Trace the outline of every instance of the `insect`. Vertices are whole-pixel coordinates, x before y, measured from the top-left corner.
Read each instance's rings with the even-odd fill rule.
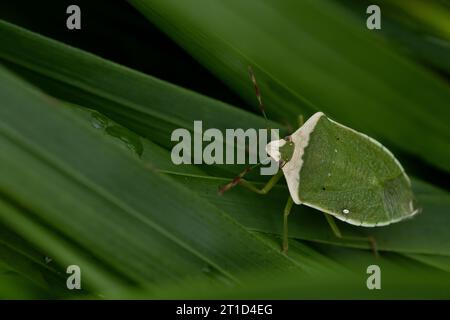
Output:
[[[321,112],[316,112],[294,132],[283,139],[271,141],[266,147],[266,152],[271,158],[279,163],[280,170],[273,176],[263,188],[259,189],[242,177],[250,170],[246,170],[220,189],[221,193],[238,184],[260,194],[266,194],[279,180],[284,175],[290,194],[284,210],[283,233],[283,252],[288,251],[288,216],[294,204],[307,206],[323,212],[333,232],[337,237],[368,241],[376,254],[376,242],[372,237],[364,238],[344,237],[335,222],[335,218],[356,226],[369,227],[385,226],[413,216],[420,211],[416,206],[410,180],[400,163],[388,149],[372,138],[334,121]],[[253,72],[249,66],[249,71],[263,115],[267,119],[259,90]]]

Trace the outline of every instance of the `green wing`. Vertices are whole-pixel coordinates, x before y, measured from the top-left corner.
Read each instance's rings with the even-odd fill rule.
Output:
[[[299,197],[302,203],[333,215],[342,220],[352,224],[364,226],[378,226],[390,224],[411,216],[418,212],[415,203],[410,181],[399,162],[395,158],[392,153],[375,140],[322,116],[317,123],[310,135],[308,145],[304,148],[303,161],[300,171]]]

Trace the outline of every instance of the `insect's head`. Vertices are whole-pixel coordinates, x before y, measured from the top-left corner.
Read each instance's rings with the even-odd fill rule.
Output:
[[[266,147],[266,151],[269,155],[273,159],[281,164],[285,164],[286,162],[290,161],[293,155],[295,149],[295,145],[290,136],[288,136],[283,139],[271,141]]]

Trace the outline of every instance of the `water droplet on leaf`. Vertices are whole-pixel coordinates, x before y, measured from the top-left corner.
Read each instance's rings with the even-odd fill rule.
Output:
[[[106,128],[106,132],[110,135],[119,139],[126,144],[126,146],[140,156],[142,155],[143,151],[143,145],[140,139],[140,137],[129,130],[121,126],[117,125],[114,125]]]
[[[91,115],[92,119],[91,122],[94,128],[99,129],[103,129],[107,127],[109,123],[109,119],[101,114],[97,112],[92,112]]]

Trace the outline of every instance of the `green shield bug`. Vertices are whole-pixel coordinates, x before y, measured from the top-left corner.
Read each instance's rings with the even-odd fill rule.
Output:
[[[416,206],[410,180],[399,162],[389,150],[372,138],[334,121],[321,112],[317,112],[289,136],[283,139],[271,141],[266,147],[266,152],[271,158],[279,163],[280,169],[261,190],[242,178],[248,169],[220,189],[221,193],[238,184],[261,194],[266,194],[277,182],[284,175],[290,194],[284,212],[283,251],[288,250],[288,230],[287,219],[293,204],[305,205],[323,212],[335,235],[342,238],[369,241],[376,254],[376,243],[372,237],[365,238],[343,237],[334,221],[333,217],[353,225],[365,227],[385,226],[413,216],[420,211]],[[261,111],[265,114],[262,102],[253,72],[249,69],[251,78],[254,84]]]

